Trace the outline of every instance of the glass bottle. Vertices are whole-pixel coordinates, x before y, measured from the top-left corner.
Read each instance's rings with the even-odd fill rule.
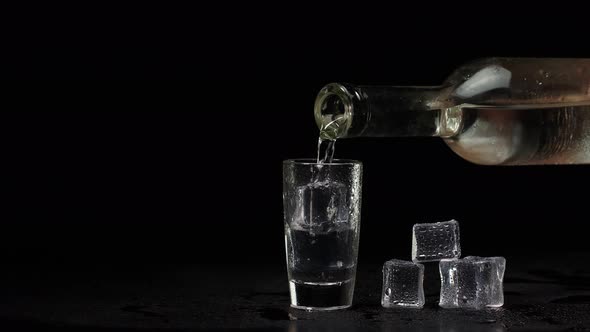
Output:
[[[357,86],[348,84],[330,83],[320,90],[315,102],[314,113],[323,141],[349,137],[376,137],[433,136],[441,137],[453,151],[466,160],[482,165],[569,164],[590,163],[590,59],[491,58],[486,58],[469,63],[457,69],[442,85],[429,87],[395,86]]]

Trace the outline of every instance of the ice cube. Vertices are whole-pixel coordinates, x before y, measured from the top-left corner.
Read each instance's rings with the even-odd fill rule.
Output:
[[[470,256],[463,259],[444,259],[440,261],[439,267],[441,278],[441,287],[439,305],[444,308],[458,308],[479,309],[487,307],[500,307],[504,304],[503,289],[503,280],[505,269],[506,260],[502,257],[482,257]]]
[[[333,228],[335,223],[348,222],[349,208],[347,202],[347,187],[342,183],[330,181],[324,181],[322,182],[315,182],[296,188],[294,224],[304,229],[310,229]]]
[[[407,261],[393,259],[384,263],[383,268],[383,283],[381,303],[383,307],[390,308],[398,307],[409,308],[422,308],[425,304],[423,287],[424,265]]]
[[[412,250],[412,260],[415,262],[426,262],[437,261],[443,259],[459,258],[461,254],[459,236],[459,223],[455,220],[450,221],[434,223],[425,223],[415,224],[413,227]]]

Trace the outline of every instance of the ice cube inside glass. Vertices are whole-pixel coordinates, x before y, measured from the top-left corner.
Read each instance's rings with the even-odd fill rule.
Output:
[[[423,289],[424,267],[422,264],[406,261],[393,259],[384,263],[383,268],[383,282],[381,303],[384,308],[422,308],[425,302]]]
[[[440,261],[439,266],[441,281],[441,287],[439,305],[444,308],[455,308],[476,309],[500,307],[504,304],[503,289],[503,281],[506,263],[505,257],[485,257],[469,256],[462,259],[444,259]]]
[[[412,260],[415,262],[429,262],[438,261],[442,259],[446,259],[459,258],[461,254],[459,231],[459,223],[455,220],[432,223],[421,223],[413,225],[412,250]]]
[[[347,202],[347,188],[345,184],[333,181],[326,180],[324,181],[313,182],[296,188],[296,196],[294,222],[294,226],[311,231],[325,231],[332,227],[340,225],[347,222],[349,214]]]

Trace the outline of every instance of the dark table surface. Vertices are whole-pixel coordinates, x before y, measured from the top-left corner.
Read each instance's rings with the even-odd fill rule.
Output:
[[[322,313],[311,313],[290,309],[285,267],[247,264],[223,265],[175,264],[101,264],[77,266],[70,264],[5,264],[0,291],[1,325],[16,330],[81,330],[85,331],[122,330],[176,330],[233,329],[304,331],[309,330],[343,331],[356,330],[397,330],[478,331],[531,330],[558,331],[563,330],[590,331],[590,253],[562,255],[545,255],[532,258],[508,258],[505,282],[505,306],[499,309],[478,311],[445,310],[438,307],[438,272],[435,264],[426,266],[425,290],[427,303],[424,309],[391,310],[380,307],[381,276],[380,265],[359,263],[354,305],[350,310]]]

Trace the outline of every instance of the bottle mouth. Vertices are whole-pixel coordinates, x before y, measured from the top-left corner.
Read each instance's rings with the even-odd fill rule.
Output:
[[[331,83],[321,89],[316,98],[314,109],[315,120],[320,130],[320,139],[333,140],[346,136],[347,132],[351,125],[353,112],[353,97],[343,84]]]

